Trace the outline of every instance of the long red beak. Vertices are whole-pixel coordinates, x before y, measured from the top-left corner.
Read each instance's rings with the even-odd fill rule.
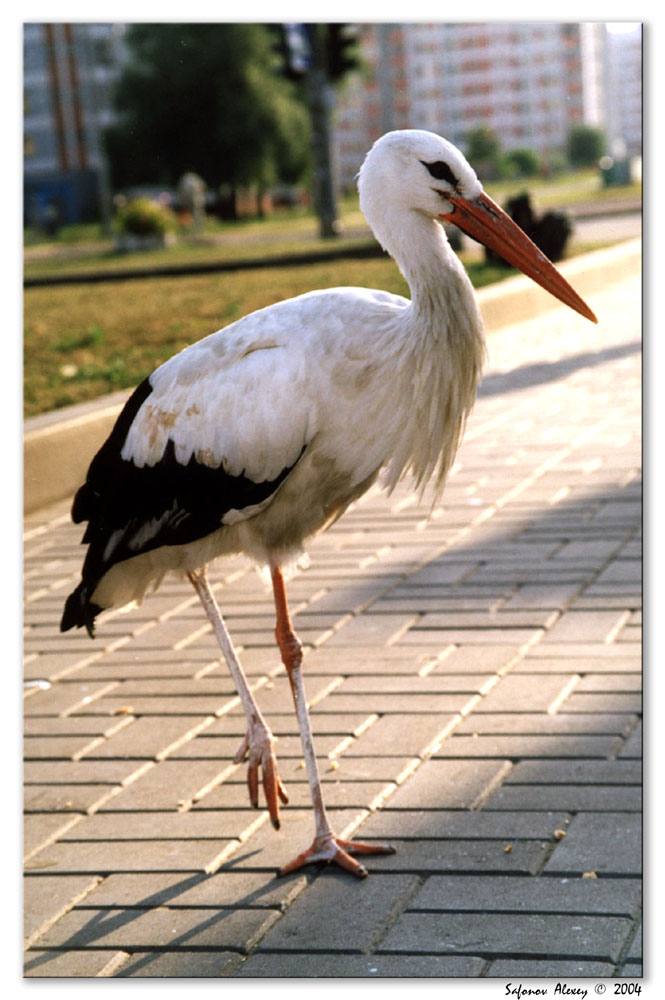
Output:
[[[561,301],[594,323],[598,322],[597,317],[548,259],[506,213],[483,191],[476,199],[471,200],[452,194],[446,196],[454,207],[453,211],[440,217],[457,226],[472,237],[494,251]]]

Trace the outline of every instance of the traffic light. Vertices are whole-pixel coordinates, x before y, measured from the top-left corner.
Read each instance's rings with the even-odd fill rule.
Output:
[[[342,23],[326,24],[327,31],[326,38],[327,75],[330,80],[335,81],[339,79],[347,72],[359,67],[359,58],[357,50],[357,40],[354,25]]]
[[[309,36],[306,24],[300,24],[287,23],[268,25],[274,37],[274,48],[279,57],[281,74],[292,80],[302,80],[310,64],[311,57]]]

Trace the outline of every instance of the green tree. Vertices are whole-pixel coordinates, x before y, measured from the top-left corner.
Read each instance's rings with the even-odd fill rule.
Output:
[[[279,75],[269,27],[259,24],[134,24],[126,34],[131,57],[120,79],[114,99],[120,120],[105,136],[115,186],[150,182],[175,184],[185,171],[196,170],[213,189],[225,184],[235,189],[253,184],[263,188],[277,181],[293,182],[301,178],[309,163],[309,126],[306,111],[294,92],[293,84]]]
[[[480,126],[469,131],[466,136],[466,157],[478,174],[481,179],[486,179],[494,177],[498,174],[501,151],[500,142],[492,130],[485,126]]]
[[[541,166],[538,154],[533,150],[529,148],[516,148],[505,153],[501,160],[501,170],[502,174],[508,177],[522,177],[520,178],[532,177],[538,174]]]
[[[282,70],[285,76],[300,83],[302,97],[308,109],[312,135],[312,193],[314,205],[319,221],[320,235],[325,238],[335,237],[341,230],[332,165],[332,133],[330,113],[334,101],[333,88],[350,72],[360,67],[361,61],[356,32],[353,26],[345,23],[306,23],[302,24],[280,24],[272,26],[275,46],[280,58]]]
[[[595,165],[603,154],[605,149],[605,137],[602,130],[585,124],[579,124],[572,127],[569,133],[567,153],[570,164],[577,167],[585,167]]]

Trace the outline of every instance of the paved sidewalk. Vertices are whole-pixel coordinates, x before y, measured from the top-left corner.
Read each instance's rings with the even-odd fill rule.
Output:
[[[374,490],[310,547],[311,566],[289,584],[297,629],[307,646],[305,677],[328,799],[337,832],[391,841],[397,854],[368,859],[368,880],[317,868],[277,881],[274,870],[311,841],[313,827],[289,687],[275,649],[270,591],[244,558],[215,566],[217,595],[261,704],[277,735],[281,775],[291,795],[279,834],[247,801],[244,767],[231,764],[244,728],[243,714],[190,585],[172,580],[133,613],[100,618],[97,639],[56,631],[63,601],[79,573],[81,528],[69,524],[67,501],[32,515],[26,521],[25,882],[26,975],[33,977],[601,977],[641,975],[641,814],[640,279],[634,272],[588,299],[601,321],[597,328],[563,307],[498,332],[490,339],[490,364],[443,500],[432,513],[403,486],[389,498]]]

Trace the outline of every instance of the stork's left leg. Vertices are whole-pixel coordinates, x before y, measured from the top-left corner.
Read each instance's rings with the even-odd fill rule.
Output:
[[[334,862],[359,877],[367,877],[367,868],[353,858],[351,854],[393,854],[395,849],[390,846],[342,840],[334,834],[328,820],[322,793],[301,669],[302,657],[302,647],[294,631],[289,614],[283,577],[279,566],[271,566],[271,572],[276,611],[276,624],[275,635],[289,679],[295,705],[315,817],[315,838],[310,848],[280,869],[278,875],[284,875],[310,863],[319,861]]]
[[[208,616],[236,686],[247,720],[247,732],[234,759],[237,764],[249,755],[247,778],[250,801],[253,806],[258,808],[259,769],[261,769],[266,802],[273,826],[278,830],[280,825],[279,810],[279,798],[284,803],[288,803],[288,796],[279,777],[273,747],[274,737],[252,693],[207,579],[205,566],[202,570],[189,572],[188,576],[197,593]]]

